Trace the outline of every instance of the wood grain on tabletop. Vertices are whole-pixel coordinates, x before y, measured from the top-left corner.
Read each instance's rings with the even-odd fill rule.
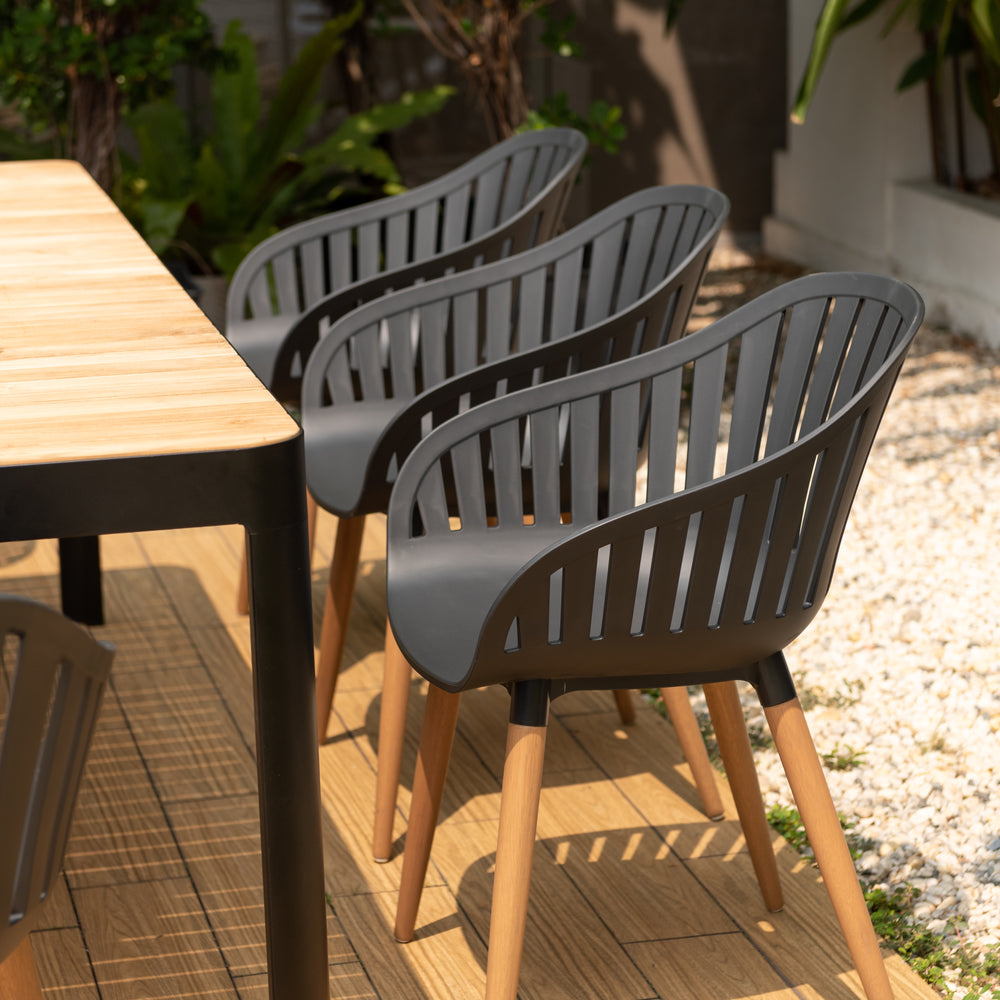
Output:
[[[5,430],[0,447],[0,465],[254,447],[293,438],[298,428],[166,270],[120,212],[77,162],[56,160],[0,163],[0,398]]]

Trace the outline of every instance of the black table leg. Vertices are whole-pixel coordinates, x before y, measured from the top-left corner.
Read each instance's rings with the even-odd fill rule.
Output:
[[[300,491],[301,519],[278,530],[248,533],[250,600],[265,912],[271,1000],[329,1000],[325,901],[315,709],[315,690],[308,546],[304,500]]]
[[[87,625],[100,625],[104,623],[99,544],[99,537],[94,536],[59,539],[60,576],[63,613],[74,620]]]

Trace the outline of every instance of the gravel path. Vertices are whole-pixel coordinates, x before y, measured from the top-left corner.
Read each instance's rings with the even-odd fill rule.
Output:
[[[841,548],[833,586],[816,622],[787,652],[819,751],[843,757],[845,770],[827,769],[837,807],[871,845],[857,864],[866,882],[892,887],[906,882],[922,890],[912,913],[921,924],[958,942],[984,949],[1000,942],[1000,607],[1000,355],[979,348],[941,329],[921,329],[901,374],[868,463]],[[707,303],[700,309],[706,319],[794,275],[795,269],[723,251],[706,283]],[[774,749],[758,753],[761,780],[768,804],[792,802]],[[751,691],[745,705],[757,705]]]

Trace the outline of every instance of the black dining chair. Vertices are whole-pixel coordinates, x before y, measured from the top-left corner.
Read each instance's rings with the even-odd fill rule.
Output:
[[[512,358],[527,358],[547,344],[563,361],[550,360],[545,376],[554,378],[648,350],[683,336],[712,249],[728,213],[728,200],[713,188],[682,186],[652,188],[627,197],[545,244],[498,262],[392,294],[361,307],[334,324],[312,352],[302,384],[302,413],[308,487],[317,504],[340,517],[324,607],[317,671],[317,721],[321,741],[325,738],[349,617],[366,514],[386,510],[396,471],[411,449],[431,427],[460,408],[475,405],[487,385],[507,378],[505,365]],[[381,861],[389,858],[410,672],[388,629],[380,731],[374,855]],[[717,817],[722,811],[713,775],[690,705],[685,697],[669,704],[708,812]],[[629,693],[622,688],[617,699],[627,721]]]
[[[113,648],[92,638],[84,630],[54,610],[21,598],[0,594],[0,644],[3,654],[0,669],[0,704],[2,719],[0,750],[0,928],[0,1000],[41,1000],[42,994],[28,935],[37,924],[59,873],[84,764],[113,656]]]
[[[413,449],[396,479],[388,512],[387,600],[392,629],[408,661],[431,683],[410,813],[396,935],[411,938],[436,817],[433,799],[444,777],[459,692],[502,683],[512,692],[492,905],[486,996],[491,1000],[513,1000],[517,992],[549,701],[570,690],[703,684],[712,704],[738,704],[734,681],[750,681],[758,694],[836,914],[869,1000],[890,1000],[892,994],[850,854],[782,650],[814,619],[829,589],[840,539],[879,421],[924,311],[918,294],[898,280],[861,274],[824,274],[799,279],[768,293],[697,334],[650,353],[560,380],[544,378],[545,352],[535,353],[536,372],[511,370],[502,394],[442,424]],[[773,854],[766,840],[748,845],[758,873]],[[743,726],[742,714],[726,719],[712,711],[720,738]],[[646,484],[636,482],[641,457],[646,459]],[[754,796],[744,787],[740,816]]]
[[[258,244],[240,263],[227,292],[225,336],[269,390],[283,403],[298,407],[303,372],[311,350],[330,323],[359,305],[386,293],[513,254],[547,240],[558,231],[589,142],[575,129],[558,127],[532,131],[503,140],[444,176],[405,192],[293,225]],[[241,613],[247,612],[246,563],[244,557],[237,602]],[[314,531],[316,508],[310,501],[310,540]]]
[[[513,254],[549,239],[558,229],[587,147],[586,137],[574,129],[558,127],[532,131],[503,140],[449,173],[408,191],[293,225],[258,244],[239,265],[227,293],[225,335],[266,386],[282,401],[297,404],[302,373],[309,353],[324,325],[360,304],[387,292]],[[315,310],[315,317],[299,324]]]

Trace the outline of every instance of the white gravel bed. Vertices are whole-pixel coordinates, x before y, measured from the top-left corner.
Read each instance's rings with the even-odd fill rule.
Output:
[[[929,929],[978,949],[1000,942],[1000,586],[1000,356],[963,343],[943,330],[922,329],[898,382],[862,480],[840,552],[833,586],[814,624],[786,651],[819,752],[860,751],[856,766],[827,774],[838,809],[873,846],[857,863],[865,881],[888,887],[908,883],[922,890],[912,915]],[[774,749],[757,754],[767,804],[793,802]],[[745,705],[757,705],[751,691]]]

